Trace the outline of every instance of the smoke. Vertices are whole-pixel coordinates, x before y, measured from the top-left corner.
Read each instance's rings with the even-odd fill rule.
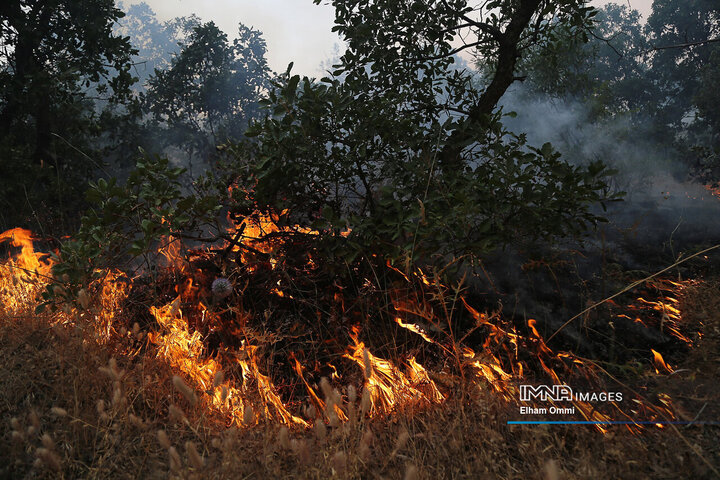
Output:
[[[526,318],[535,318],[541,323],[540,331],[546,338],[568,319],[592,304],[622,289],[632,282],[664,268],[704,247],[720,243],[720,198],[714,197],[705,186],[692,180],[691,170],[679,152],[667,146],[670,142],[658,142],[648,133],[653,126],[650,118],[644,123],[626,116],[595,117],[589,106],[577,100],[553,98],[532,92],[521,86],[508,91],[502,102],[503,111],[515,111],[516,117],[507,116],[504,122],[507,128],[517,134],[525,134],[530,145],[539,146],[549,141],[571,164],[582,165],[598,159],[616,171],[610,182],[615,190],[627,192],[622,201],[609,203],[605,212],[598,205],[597,212],[609,220],[582,240],[569,239],[553,244],[518,244],[485,258],[483,268],[475,271],[473,291],[490,306],[501,303],[505,315],[513,315],[521,326]],[[614,318],[598,309],[583,321],[569,326],[557,338],[562,347],[597,358],[612,358],[606,339],[623,332],[618,344],[619,351],[630,352],[667,344],[672,340],[654,330],[640,327],[630,319]],[[669,272],[669,276],[687,276],[711,268],[713,258],[691,262]]]
[[[611,181],[615,191],[625,192],[623,201],[611,204],[606,215],[609,221],[607,231],[634,228],[631,243],[649,244],[652,250],[672,241],[676,247],[687,248],[691,246],[720,240],[720,226],[716,220],[720,215],[720,199],[714,198],[705,186],[692,181],[691,171],[679,152],[663,143],[655,142],[650,132],[651,119],[645,119],[646,128],[638,120],[638,116],[618,115],[609,118],[595,119],[588,106],[576,100],[554,98],[536,93],[530,94],[521,86],[510,90],[503,100],[503,110],[516,112],[516,118],[506,117],[505,124],[514,133],[525,133],[530,144],[538,146],[550,141],[566,161],[575,164],[584,164],[599,160],[615,171]]]

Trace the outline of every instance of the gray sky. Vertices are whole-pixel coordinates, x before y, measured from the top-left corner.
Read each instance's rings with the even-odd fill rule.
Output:
[[[161,21],[194,13],[206,21],[213,21],[232,38],[235,34],[239,22],[262,31],[267,42],[268,50],[267,56],[270,67],[277,72],[284,71],[291,60],[295,64],[293,72],[317,77],[323,73],[320,64],[332,58],[335,45],[340,43],[340,39],[331,30],[334,18],[334,10],[327,0],[321,5],[314,5],[312,0],[144,0],[155,12]],[[642,13],[644,18],[649,14],[652,0],[615,0],[615,3],[627,3]],[[605,0],[592,0],[592,5],[599,6],[609,2]],[[128,4],[140,3],[140,0],[126,0]]]

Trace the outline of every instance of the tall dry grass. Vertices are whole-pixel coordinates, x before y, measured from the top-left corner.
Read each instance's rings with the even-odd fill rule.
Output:
[[[515,409],[478,384],[459,385],[447,403],[419,412],[399,412],[391,417],[367,419],[370,400],[350,386],[342,393],[323,381],[320,386],[328,408],[322,413],[308,408],[305,415],[315,419],[311,429],[299,430],[273,424],[257,423],[256,412],[246,407],[243,417],[244,428],[228,427],[228,418],[203,409],[199,391],[158,357],[137,326],[110,332],[107,324],[89,317],[2,310],[0,314],[0,462],[0,478],[311,478],[403,478],[408,480],[446,478],[534,479],[599,479],[712,478],[712,468],[720,459],[720,429],[696,426],[680,431],[650,428],[636,436],[620,426],[603,435],[591,427],[563,426],[508,426],[507,419],[515,418]],[[702,318],[708,344],[689,359],[702,367],[707,378],[717,377],[720,330],[718,285],[709,284],[696,294],[702,301],[695,305],[695,315]],[[348,413],[349,421],[339,421],[335,404]],[[213,380],[214,389],[223,383],[222,373]]]

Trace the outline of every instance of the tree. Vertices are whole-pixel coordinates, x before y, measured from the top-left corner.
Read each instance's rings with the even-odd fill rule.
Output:
[[[393,256],[429,260],[432,253],[463,255],[482,252],[524,238],[536,238],[578,232],[599,219],[588,211],[588,204],[603,197],[602,166],[574,167],[561,160],[549,144],[536,149],[527,145],[524,137],[508,133],[502,126],[496,104],[516,76],[519,56],[531,46],[546,43],[557,27],[584,28],[594,12],[581,1],[490,1],[475,9],[463,1],[412,1],[404,2],[335,0],[336,30],[346,39],[347,49],[331,76],[317,81],[287,73],[264,103],[271,115],[250,129],[259,142],[250,149],[256,160],[247,164],[245,182],[253,188],[253,197],[261,209],[287,213],[287,220],[335,233],[346,227],[353,229],[346,243],[351,256],[368,249]],[[479,88],[468,70],[452,68],[455,53],[473,48],[489,68]],[[463,29],[470,29],[477,39],[457,48],[451,43]]]
[[[165,70],[171,67],[172,58],[180,53],[181,46],[186,44],[193,29],[201,24],[200,18],[193,14],[187,17],[177,17],[165,22],[158,21],[155,13],[147,3],[143,2],[129,6],[125,16],[118,21],[115,29],[116,33],[126,36],[130,39],[131,44],[137,49],[137,54],[133,56],[133,66],[132,73],[139,78],[134,88],[139,91],[145,91],[146,83],[155,70]]]
[[[653,46],[652,71],[654,80],[663,91],[663,121],[680,129],[695,108],[693,101],[702,87],[703,77],[702,73],[706,68],[711,69],[713,51],[720,51],[720,10],[717,1],[709,0],[663,0],[654,2],[652,14],[648,18],[647,27]]]
[[[720,91],[717,87],[720,83],[720,48],[716,48],[712,53],[707,63],[702,69],[700,73],[700,84],[695,92],[694,103],[696,104],[700,114],[708,123],[714,131],[716,147],[720,148],[720,107]]]
[[[647,60],[648,41],[641,24],[639,12],[624,5],[608,4],[597,11],[589,30],[576,29],[565,27],[557,29],[548,44],[535,46],[523,60],[521,69],[529,77],[527,82],[530,91],[560,98],[570,98],[581,101],[591,107],[597,117],[651,111],[657,102],[657,91],[647,77],[650,66]]]
[[[6,0],[0,6],[0,37],[3,47],[0,54],[0,164],[3,192],[3,212],[15,212],[2,219],[2,224],[25,223],[23,215],[29,210],[16,204],[19,198],[27,198],[37,212],[48,209],[57,212],[64,203],[78,199],[75,190],[93,169],[86,164],[87,156],[78,152],[88,148],[88,139],[99,134],[99,118],[92,102],[100,96],[114,103],[128,101],[133,78],[130,73],[130,58],[133,52],[127,38],[112,34],[113,23],[124,15],[111,0]]]
[[[187,40],[167,70],[156,69],[148,82],[149,89],[147,100],[149,110],[155,119],[166,124],[173,135],[174,141],[183,145],[190,153],[203,154],[219,142],[241,138],[250,119],[257,115],[257,101],[268,86],[269,72],[265,58],[266,46],[260,32],[239,24],[238,37],[231,45],[226,35],[212,22],[194,26]]]

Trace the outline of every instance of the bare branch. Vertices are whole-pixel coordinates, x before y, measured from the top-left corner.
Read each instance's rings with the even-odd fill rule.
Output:
[[[605,43],[608,47],[612,49],[615,54],[620,58],[623,58],[625,55],[621,53],[613,46],[611,42],[620,32],[616,34],[609,38],[605,38],[596,34],[591,30],[587,31],[592,37]]]
[[[655,46],[639,53],[636,56],[644,55],[653,51],[658,51],[672,49],[678,49],[689,48],[702,45],[720,42],[720,38],[714,38],[701,41],[670,45],[662,46]]]

